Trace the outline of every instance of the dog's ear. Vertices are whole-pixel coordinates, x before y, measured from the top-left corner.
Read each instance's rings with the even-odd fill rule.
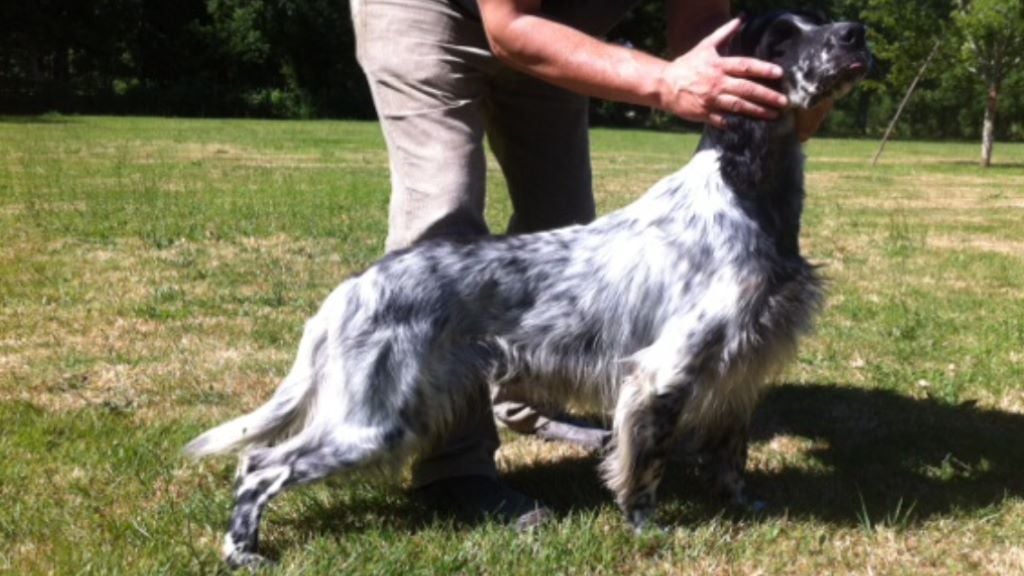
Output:
[[[745,22],[740,32],[735,35],[728,48],[729,55],[755,57],[770,61],[779,56],[778,51],[784,48],[784,44],[800,33],[800,27],[794,19],[799,19],[816,26],[828,23],[829,19],[823,11],[811,9],[802,9],[790,11],[772,11]]]
[[[773,20],[766,28],[755,51],[754,55],[760,59],[779,63],[791,47],[793,41],[799,37],[802,32],[800,26],[790,18],[780,18]]]
[[[824,25],[829,23],[832,21],[823,10],[810,8],[803,8],[801,9],[793,10],[792,13],[801,17],[809,21],[815,25]]]
[[[745,20],[739,32],[734,35],[729,44],[726,51],[728,56],[754,56],[760,37],[762,36],[768,20],[765,16],[762,16]]]
[[[799,29],[797,25],[785,17],[787,13],[778,11],[765,14],[756,18],[746,21],[740,31],[734,37],[728,48],[729,55],[736,56],[754,57],[764,60],[772,60],[775,45],[780,45],[799,33]]]

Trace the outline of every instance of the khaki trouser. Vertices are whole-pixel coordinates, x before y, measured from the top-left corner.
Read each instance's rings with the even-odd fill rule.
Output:
[[[513,210],[507,231],[517,234],[591,221],[595,215],[590,168],[586,98],[548,84],[504,66],[490,52],[481,22],[447,0],[351,0],[358,59],[368,80],[389,153],[391,188],[387,250],[399,249],[427,237],[488,234],[484,218],[486,164],[483,140],[485,134],[508,184]],[[479,416],[455,431],[441,449],[421,460],[414,470],[414,484],[421,486],[442,478],[474,474],[497,476],[493,456],[499,442],[491,412],[481,407]],[[590,3],[565,0],[553,16],[592,33],[604,33],[628,8],[634,0],[600,0]],[[533,433],[547,418],[526,405],[509,398],[494,398],[494,413],[503,424],[521,433]]]

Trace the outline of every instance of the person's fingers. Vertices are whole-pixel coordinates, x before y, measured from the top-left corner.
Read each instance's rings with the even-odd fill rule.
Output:
[[[774,119],[778,117],[778,112],[772,109],[766,108],[730,94],[722,94],[717,98],[715,103],[718,109],[735,114],[739,114],[751,117],[766,119]]]
[[[734,18],[729,21],[718,28],[704,39],[700,44],[708,45],[717,49],[722,46],[739,30],[742,25],[742,21],[738,18]]]
[[[727,128],[724,116],[716,113],[712,113],[708,115],[708,122],[718,129],[723,129]]]
[[[788,105],[788,99],[782,94],[755,82],[739,78],[729,78],[723,85],[723,92],[729,94],[736,96],[744,100],[774,108],[781,108]]]
[[[783,71],[781,67],[775,64],[754,58],[744,57],[722,57],[720,63],[721,69],[731,76],[759,79],[776,79],[782,77]]]

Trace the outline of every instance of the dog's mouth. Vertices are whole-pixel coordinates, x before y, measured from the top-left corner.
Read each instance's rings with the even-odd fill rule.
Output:
[[[853,55],[845,62],[840,65],[840,70],[839,75],[845,81],[858,81],[868,74],[872,59],[870,53],[866,52],[861,52]]]
[[[867,72],[868,64],[866,61],[856,60],[846,65],[841,71],[841,74],[845,76],[860,75],[865,75]]]
[[[833,72],[825,77],[822,82],[821,90],[810,99],[809,108],[827,99],[836,100],[846,95],[861,81],[867,76],[871,66],[872,58],[869,52],[864,51],[846,55],[841,61],[837,62]]]

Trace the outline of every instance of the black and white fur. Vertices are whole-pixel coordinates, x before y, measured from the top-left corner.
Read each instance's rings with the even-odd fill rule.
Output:
[[[284,489],[371,465],[397,465],[435,445],[465,412],[478,409],[489,391],[551,407],[585,403],[614,413],[613,446],[602,466],[605,480],[628,519],[639,528],[652,513],[668,447],[681,430],[692,434],[707,452],[719,488],[741,501],[747,445],[746,426],[766,378],[792,355],[799,335],[808,328],[823,296],[819,279],[800,253],[798,239],[803,198],[802,151],[794,130],[794,110],[846,90],[861,77],[868,58],[862,26],[826,23],[807,15],[781,12],[750,22],[733,44],[733,51],[780,63],[787,73],[776,88],[788,93],[795,107],[773,122],[731,117],[729,130],[708,129],[694,158],[629,206],[589,224],[532,235],[429,241],[390,255],[335,289],[306,327],[293,368],[268,404],[195,438],[185,451],[197,457],[244,449],[235,496],[235,507],[222,552],[232,566],[256,564],[259,521],[267,502]]]

